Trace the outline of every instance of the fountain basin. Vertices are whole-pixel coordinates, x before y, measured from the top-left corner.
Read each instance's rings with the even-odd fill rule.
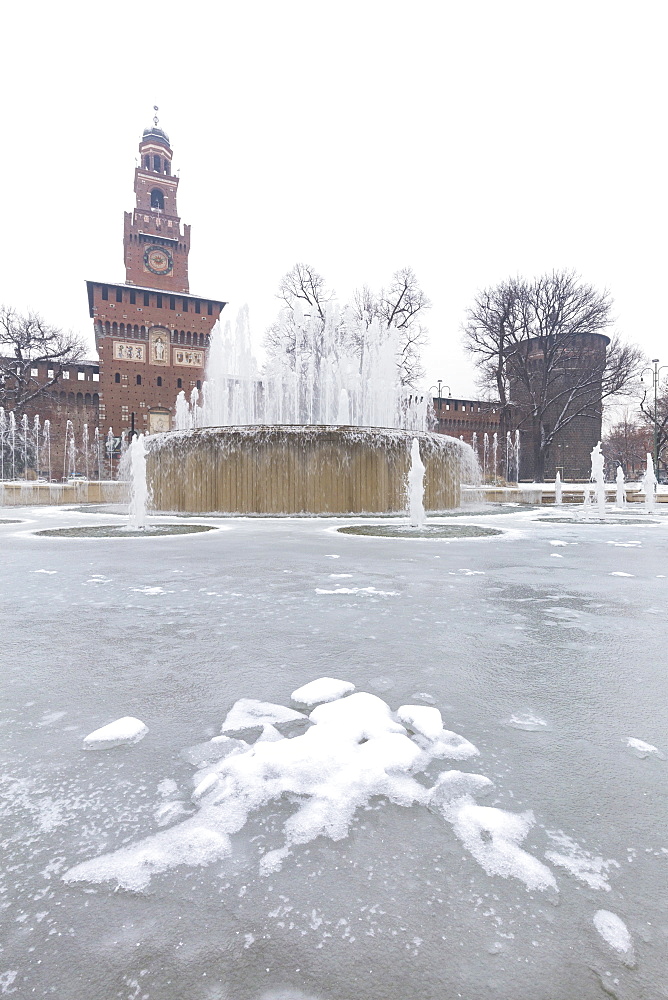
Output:
[[[38,536],[74,538],[144,538],[201,533],[218,529],[213,526],[194,524],[170,524],[148,525],[143,528],[133,528],[125,525],[111,524],[103,525],[86,525],[63,528],[42,529],[33,533]]]
[[[348,514],[401,512],[406,508],[405,481],[409,469],[412,440],[417,437],[426,471],[424,506],[429,511],[458,507],[462,480],[476,481],[477,465],[472,449],[462,441],[444,435],[395,429],[305,425],[259,425],[230,427],[211,427],[156,435],[146,440],[148,481],[154,510],[256,514]]]
[[[504,534],[501,530],[473,525],[439,524],[427,524],[416,526],[404,523],[399,524],[387,523],[385,524],[363,524],[349,525],[338,529],[338,533],[355,535],[411,539],[446,539],[487,537]]]

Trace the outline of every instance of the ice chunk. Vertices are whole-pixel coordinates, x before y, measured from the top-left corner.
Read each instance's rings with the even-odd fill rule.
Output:
[[[439,738],[443,732],[443,724],[441,714],[437,708],[414,705],[402,705],[397,711],[397,717],[401,723],[414,732],[418,733],[432,740]]]
[[[478,756],[480,752],[475,745],[457,733],[443,729],[435,740],[431,740],[419,734],[415,735],[415,741],[431,756],[437,759],[465,760],[474,756]]]
[[[84,738],[84,746],[95,749],[106,749],[124,745],[134,744],[142,740],[148,731],[148,727],[141,721],[133,717],[123,717],[91,733]]]
[[[505,878],[513,877],[523,881],[529,890],[551,888],[557,890],[556,880],[547,866],[518,846],[524,840],[535,821],[533,813],[529,811],[521,814],[512,813],[495,807],[479,806],[470,798],[461,799],[453,823],[453,830],[469,852],[488,874],[496,874]]]
[[[180,752],[182,759],[195,766],[200,767],[224,758],[233,752],[244,751],[248,749],[248,743],[239,739],[234,739],[223,735],[215,737],[211,740],[185,749]]]
[[[294,710],[281,705],[244,698],[237,701],[229,711],[221,728],[221,733],[230,736],[240,735],[249,731],[256,731],[256,736],[260,735],[265,726],[302,720],[306,718],[303,714]]]
[[[549,544],[553,546],[559,546],[557,547],[567,546],[568,542],[560,540],[551,540]]]
[[[636,738],[628,737],[626,741],[628,747],[632,748],[642,758],[654,755],[663,760],[665,756],[658,748],[651,744]]]
[[[358,692],[346,698],[318,706],[310,714],[311,721],[317,724],[331,727],[337,730],[337,735],[342,735],[346,738],[358,742],[389,733],[400,733],[405,735],[406,731],[404,727],[393,720],[389,707],[380,697],[364,692]]]
[[[601,909],[594,914],[593,921],[595,928],[607,945],[621,956],[624,964],[631,965],[635,963],[631,936],[625,923],[619,916],[610,911]]]
[[[297,703],[311,706],[336,700],[354,691],[356,686],[350,682],[327,677],[321,677],[302,686],[292,692],[291,699]]]

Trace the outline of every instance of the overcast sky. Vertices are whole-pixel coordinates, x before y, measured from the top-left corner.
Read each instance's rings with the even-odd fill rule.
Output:
[[[84,279],[124,280],[122,249],[123,211],[133,208],[133,171],[139,138],[158,103],[161,127],[169,134],[181,180],[178,210],[193,228],[190,261],[191,291],[228,301],[230,317],[247,301],[257,343],[279,307],[274,295],[281,276],[298,260],[315,265],[343,302],[357,285],[381,286],[399,266],[411,265],[432,302],[425,388],[442,378],[457,396],[474,393],[474,368],[461,349],[461,323],[476,290],[508,277],[568,266],[613,295],[619,331],[668,364],[663,298],[666,280],[666,5],[652,2],[448,2],[373,0],[187,3],[23,3],[2,8],[2,225],[0,302],[37,309],[56,323],[87,333],[93,346]]]

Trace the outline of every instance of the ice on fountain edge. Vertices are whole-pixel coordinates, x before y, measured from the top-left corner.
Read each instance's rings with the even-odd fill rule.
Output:
[[[554,873],[548,866],[521,846],[536,821],[532,811],[517,813],[479,804],[476,799],[492,789],[494,783],[483,774],[444,767],[430,786],[415,780],[437,762],[472,760],[480,752],[467,738],[445,729],[439,709],[422,705],[401,705],[395,713],[378,695],[354,691],[353,683],[321,677],[294,692],[292,701],[301,708],[320,702],[308,715],[294,708],[243,698],[231,708],[217,737],[184,750],[181,757],[195,767],[191,800],[178,799],[178,784],[167,778],[159,786],[162,801],[155,813],[158,825],[175,824],[132,844],[77,864],[62,876],[66,882],[112,883],[130,890],[145,890],[152,876],[180,866],[204,866],[232,855],[232,836],[242,830],[252,814],[284,795],[297,806],[283,826],[284,846],[265,853],[260,862],[261,874],[277,871],[296,848],[323,836],[337,842],[347,836],[356,813],[377,796],[404,807],[425,807],[441,818],[486,873],[519,880],[529,890],[559,890]],[[609,890],[608,870],[617,863],[590,854],[565,835],[547,831],[558,851],[546,852],[547,859],[591,888]]]

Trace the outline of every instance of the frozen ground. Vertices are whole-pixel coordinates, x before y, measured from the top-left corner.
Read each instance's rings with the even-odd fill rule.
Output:
[[[635,514],[636,525],[569,525],[535,520],[547,511],[508,507],[508,512],[462,519],[503,529],[504,536],[444,541],[373,538],[335,534],[337,520],[209,520],[223,530],[199,535],[140,539],[34,538],[32,529],[109,522],[109,515],[41,508],[0,511],[2,622],[2,835],[0,997],[60,996],[72,1000],[451,1000],[571,1000],[668,998],[667,692],[665,638],[668,517]],[[108,750],[85,750],[84,736],[128,715],[149,727],[141,742]],[[325,682],[326,695],[375,695],[342,709],[291,702],[290,694],[320,677],[355,684],[356,694]],[[239,735],[259,746],[217,761],[216,753]],[[314,716],[312,728],[275,706]]]

